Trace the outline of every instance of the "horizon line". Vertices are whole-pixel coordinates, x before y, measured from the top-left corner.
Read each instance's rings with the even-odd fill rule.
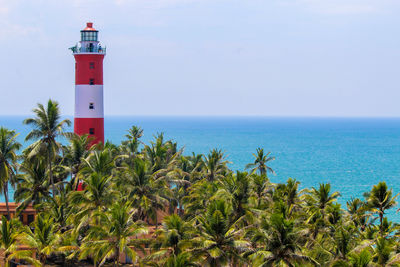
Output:
[[[153,115],[139,114],[135,115],[123,114],[112,114],[110,115],[105,115],[104,118],[121,117],[128,117],[132,118],[137,117],[169,118],[173,117],[178,118],[300,118],[298,119],[305,118],[314,118],[319,119],[317,118],[346,119],[400,119],[400,115],[396,116],[363,116],[365,115],[360,116],[354,115],[348,116],[326,115],[259,115],[255,114],[245,115],[238,114],[220,115],[203,115],[199,114],[189,115],[167,114]],[[34,114],[11,114],[7,115],[3,114],[0,114],[0,118],[3,117],[30,117]],[[74,118],[74,115],[66,114],[68,115],[61,115],[61,117],[65,117]]]

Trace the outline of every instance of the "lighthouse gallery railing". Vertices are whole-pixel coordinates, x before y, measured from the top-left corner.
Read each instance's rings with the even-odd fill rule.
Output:
[[[100,47],[102,46],[96,47],[80,47],[76,45],[76,46],[69,48],[74,53],[95,53],[106,54],[106,47]]]

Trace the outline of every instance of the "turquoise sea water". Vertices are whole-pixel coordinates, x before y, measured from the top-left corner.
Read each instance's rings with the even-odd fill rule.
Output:
[[[252,161],[252,155],[258,147],[262,147],[277,158],[270,165],[276,172],[275,176],[271,175],[270,179],[274,182],[285,182],[289,176],[300,181],[302,187],[318,186],[318,183],[331,183],[333,190],[340,191],[342,195],[339,201],[343,206],[351,197],[362,197],[363,192],[369,191],[373,185],[384,179],[397,195],[400,191],[400,118],[279,118],[257,117],[105,117],[105,129],[106,139],[118,144],[132,125],[138,125],[144,129],[144,141],[149,142],[157,132],[165,132],[165,137],[177,141],[179,146],[185,148],[185,153],[207,153],[214,148],[221,148],[226,154],[232,169],[243,170],[246,164]],[[23,117],[0,117],[0,125],[13,129],[20,133],[21,142],[30,129],[22,124]],[[399,214],[392,211],[390,215],[391,219],[398,221]]]

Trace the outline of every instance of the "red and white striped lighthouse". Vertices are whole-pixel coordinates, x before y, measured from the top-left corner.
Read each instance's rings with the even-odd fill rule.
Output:
[[[104,142],[104,119],[103,96],[103,61],[106,51],[100,44],[98,40],[98,31],[93,28],[93,23],[88,22],[86,28],[81,31],[81,40],[76,46],[71,48],[75,59],[75,101],[74,124],[74,132],[79,135],[88,134],[94,138],[93,143]]]

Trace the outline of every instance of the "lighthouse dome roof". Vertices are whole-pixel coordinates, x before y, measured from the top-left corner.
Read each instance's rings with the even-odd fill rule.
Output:
[[[91,22],[87,22],[87,23],[86,27],[81,31],[98,31],[93,28],[93,23]]]

